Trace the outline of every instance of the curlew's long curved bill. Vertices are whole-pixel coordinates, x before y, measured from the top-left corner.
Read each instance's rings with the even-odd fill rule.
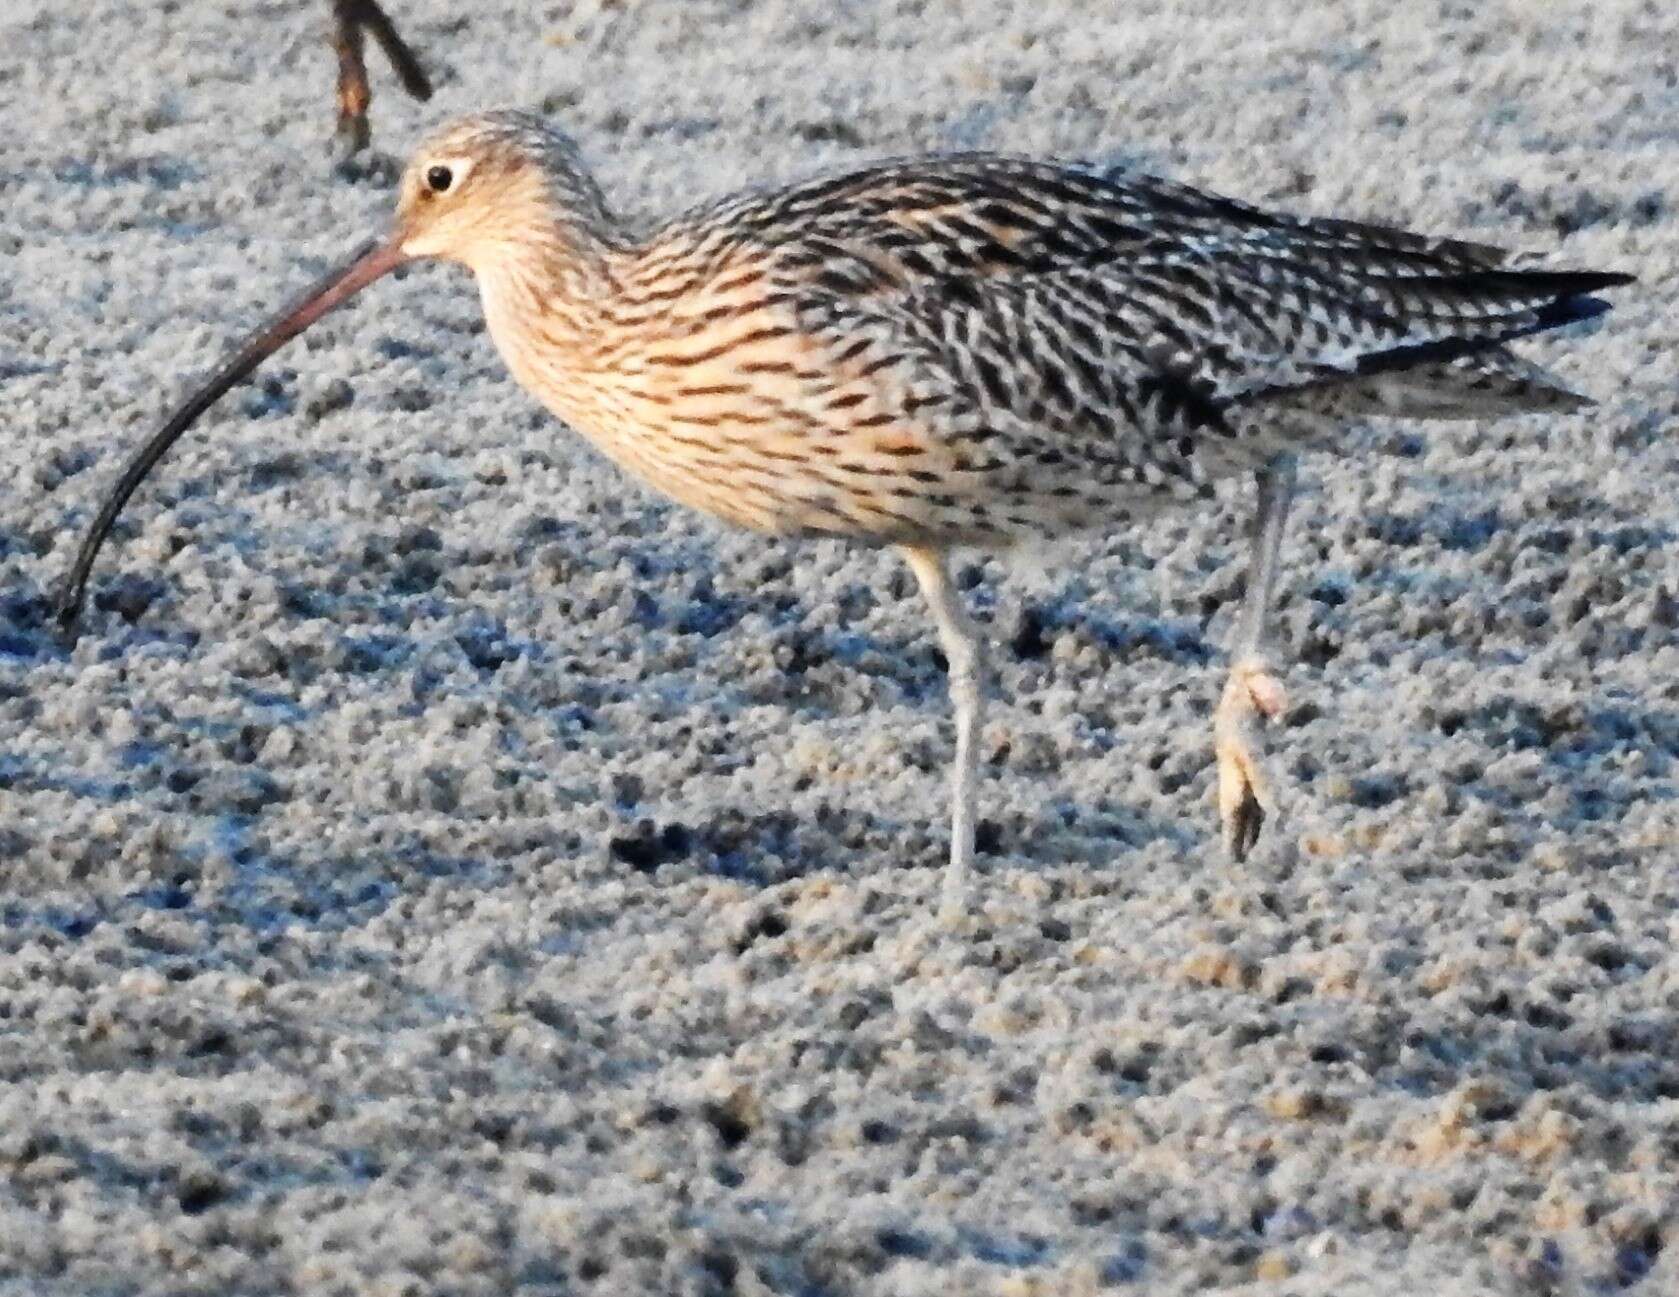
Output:
[[[124,469],[85,536],[58,602],[56,613],[60,626],[67,630],[73,626],[85,602],[88,577],[100,549],[126,502],[169,448],[218,399],[254,371],[261,362],[338,305],[407,260],[397,236],[369,242],[242,343],[234,355],[172,413],[160,430],[138,451]]]

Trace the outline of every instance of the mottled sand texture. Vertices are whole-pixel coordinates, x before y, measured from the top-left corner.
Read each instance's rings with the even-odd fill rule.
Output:
[[[407,103],[375,57],[375,159],[335,170],[326,3],[20,3],[0,17],[0,1294],[1065,1294],[1679,1293],[1679,609],[1674,274],[1679,205],[1679,10],[1660,2],[1123,4],[388,2],[441,86],[431,106]],[[1293,814],[1243,869],[1223,861],[1214,832],[1210,735],[1251,496],[1016,565],[974,561],[963,584],[997,641],[998,695],[986,729],[985,856],[971,922],[937,922],[950,723],[936,643],[913,585],[891,555],[730,535],[631,486],[506,379],[464,274],[431,267],[376,286],[219,405],[141,493],[99,569],[84,637],[68,651],[45,628],[45,601],[118,463],[229,340],[385,221],[398,157],[435,120],[499,102],[543,109],[575,134],[620,206],[651,211],[848,159],[955,146],[1118,158],[1249,199],[1553,252],[1559,264],[1639,273],[1602,327],[1528,348],[1602,403],[1579,417],[1349,431],[1349,456],[1308,460],[1279,612],[1292,709],[1270,738]]]

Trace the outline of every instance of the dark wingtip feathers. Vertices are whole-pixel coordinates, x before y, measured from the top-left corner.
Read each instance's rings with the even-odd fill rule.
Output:
[[[1621,272],[1603,272],[1536,269],[1494,272],[1507,276],[1523,284],[1531,290],[1547,290],[1560,297],[1579,296],[1635,283],[1634,275]]]
[[[1608,312],[1612,304],[1602,298],[1586,295],[1578,295],[1559,299],[1541,308],[1535,313],[1537,318],[1530,331],[1539,331],[1594,319]]]
[[[1383,374],[1427,364],[1450,361],[1485,352],[1529,335],[1598,318],[1613,308],[1611,303],[1590,293],[1633,283],[1633,275],[1615,272],[1525,271],[1521,272],[1492,272],[1520,278],[1529,291],[1542,288],[1557,293],[1553,300],[1523,313],[1507,328],[1470,337],[1448,337],[1371,352],[1359,358],[1355,371],[1362,376]]]
[[[1624,272],[1557,272],[1559,276],[1578,281],[1571,291],[1580,294],[1589,293],[1629,285],[1637,281],[1635,275]]]
[[[1529,332],[1535,332],[1599,317],[1611,309],[1611,303],[1590,294],[1635,283],[1635,276],[1620,272],[1553,272],[1535,271],[1526,273],[1525,278],[1536,287],[1550,288],[1557,293],[1556,299],[1536,311],[1537,320]]]

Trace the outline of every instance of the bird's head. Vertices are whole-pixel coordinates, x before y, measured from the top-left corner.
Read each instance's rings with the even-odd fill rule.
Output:
[[[86,535],[58,604],[59,621],[68,629],[83,604],[92,564],[124,505],[165,452],[205,410],[279,348],[363,288],[412,259],[437,258],[461,263],[483,279],[510,267],[528,279],[533,268],[554,273],[542,279],[561,287],[600,259],[612,237],[612,221],[600,193],[569,139],[530,114],[503,109],[466,117],[441,128],[420,147],[402,176],[395,223],[387,236],[370,242],[243,342],[217,372],[192,393],[127,464]]]
[[[421,145],[402,174],[392,243],[405,258],[436,258],[455,261],[480,274],[494,269],[503,259],[541,253],[587,257],[609,233],[612,222],[600,192],[571,141],[538,118],[522,112],[505,110],[473,115],[446,125]]]

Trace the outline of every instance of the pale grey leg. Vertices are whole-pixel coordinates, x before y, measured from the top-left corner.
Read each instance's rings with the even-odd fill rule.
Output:
[[[1280,682],[1268,672],[1265,651],[1266,625],[1279,571],[1282,536],[1295,481],[1295,466],[1292,456],[1281,456],[1256,472],[1258,502],[1246,591],[1231,649],[1231,669],[1215,718],[1214,730],[1219,783],[1219,810],[1225,847],[1236,862],[1243,861],[1256,842],[1266,816],[1276,814],[1275,796],[1259,765],[1259,718],[1276,718],[1286,707],[1286,695]]]
[[[973,861],[977,803],[978,733],[982,720],[985,680],[985,643],[981,631],[968,616],[950,578],[945,553],[936,549],[904,546],[901,551],[929,603],[948,663],[950,693],[956,717],[956,752],[952,775],[953,802],[950,859],[944,886],[944,907],[947,913],[961,909]]]

